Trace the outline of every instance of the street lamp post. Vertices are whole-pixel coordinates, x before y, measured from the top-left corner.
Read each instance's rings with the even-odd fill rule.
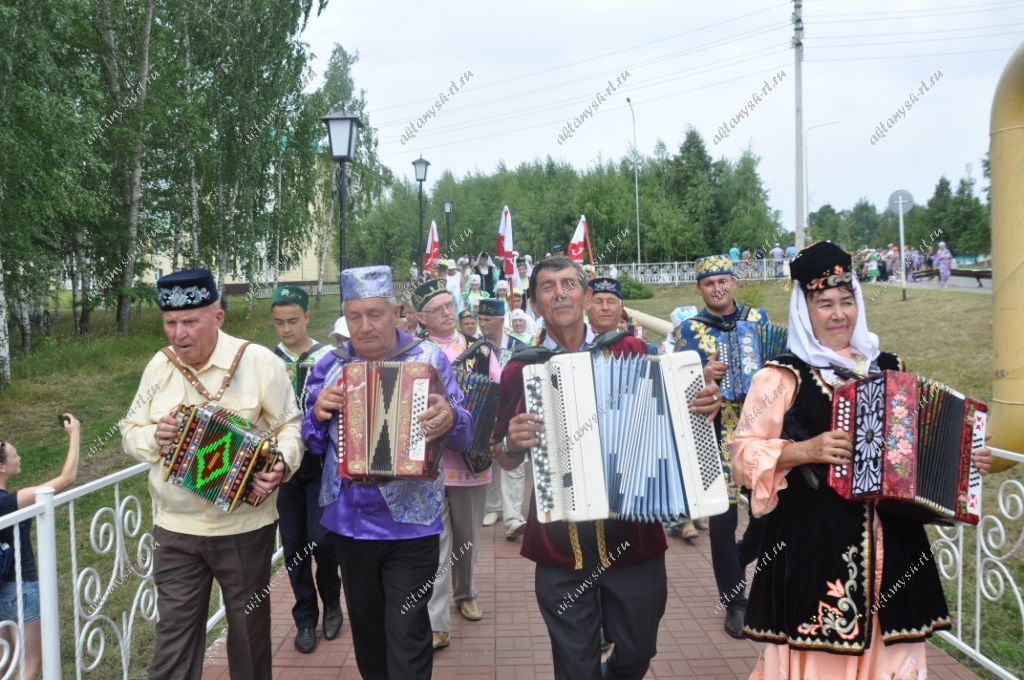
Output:
[[[337,172],[337,179],[339,199],[339,307],[343,302],[343,298],[340,283],[341,273],[344,269],[346,233],[345,188],[345,164],[354,158],[355,151],[359,130],[363,125],[359,118],[342,110],[328,114],[322,119],[328,130],[330,154],[333,160],[338,163]]]
[[[633,131],[633,151],[635,190],[636,227],[637,235],[637,270],[634,274],[636,279],[640,275],[638,270],[641,263],[640,236],[639,201],[638,182],[638,154],[635,115],[631,100],[628,96],[626,100],[631,112]]]
[[[430,163],[421,157],[413,162],[416,180],[419,184],[419,235],[413,261],[417,262],[424,249],[423,234],[424,207],[423,204],[423,184],[426,180],[427,172]]]
[[[444,202],[444,210],[446,230],[446,246],[450,255],[452,254],[451,231],[451,226],[450,221],[453,208],[453,202],[449,200]]]
[[[806,204],[806,227],[809,233],[810,225],[810,197],[811,193],[809,187],[809,170],[807,136],[810,131],[816,128],[823,127],[839,123],[841,121],[832,121],[820,124],[806,128],[804,132],[804,142],[803,146],[804,156],[804,180]]]

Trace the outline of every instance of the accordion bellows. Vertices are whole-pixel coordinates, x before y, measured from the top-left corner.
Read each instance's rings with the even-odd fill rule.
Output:
[[[490,380],[489,376],[463,369],[455,369],[456,379],[465,398],[464,407],[470,412],[474,427],[474,435],[469,447],[465,451],[460,451],[468,469],[477,475],[491,466],[490,437],[496,417],[499,383]]]
[[[925,523],[948,523],[954,521],[977,524],[980,512],[981,476],[972,464],[972,450],[984,445],[988,406],[935,382],[906,372],[888,371],[836,388],[833,397],[833,428],[847,432],[853,443],[853,457],[850,465],[832,465],[829,474],[829,485],[843,498],[860,501],[875,500],[888,510]]]
[[[242,503],[257,506],[263,499],[251,490],[252,476],[255,472],[270,470],[281,458],[275,447],[276,443],[267,430],[255,427],[251,422],[213,402],[195,406],[180,406],[175,415],[179,422],[177,442],[163,451],[165,480],[196,495],[226,512],[231,512]]]
[[[428,478],[436,476],[445,438],[435,439],[428,444],[418,418],[427,410],[429,394],[444,394],[440,377],[430,363],[381,361],[377,362],[354,362],[345,365],[339,382],[345,389],[345,399],[338,416],[338,473],[343,478]]]
[[[663,522],[721,514],[729,508],[726,484],[712,424],[704,423],[705,416],[689,412],[689,404],[704,384],[701,362],[697,352],[689,351],[655,357],[645,356],[606,357],[598,353],[559,354],[544,364],[525,366],[523,376],[527,411],[543,415],[545,431],[539,435],[540,443],[532,449],[537,515],[540,522],[585,521],[609,518],[644,522]]]

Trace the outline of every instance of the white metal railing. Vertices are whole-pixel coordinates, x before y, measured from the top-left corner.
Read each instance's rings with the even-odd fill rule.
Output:
[[[997,677],[1007,680],[1017,680],[1018,676],[1012,673],[982,652],[982,611],[985,603],[996,603],[1010,597],[1016,606],[1020,639],[1024,644],[1024,600],[1021,583],[1016,581],[1010,567],[1024,563],[1024,484],[1015,478],[1001,481],[995,497],[995,511],[986,513],[982,510],[982,517],[977,527],[958,525],[950,527],[936,527],[940,539],[931,545],[941,577],[946,581],[955,584],[955,596],[949,604],[955,623],[954,630],[939,632],[940,636]],[[1024,463],[1024,455],[993,448],[993,457]],[[965,568],[974,574],[974,587],[967,589],[964,582]],[[974,534],[974,545],[971,551],[965,539],[970,532]],[[965,609],[965,595],[972,606]]]
[[[139,623],[157,621],[157,596],[153,576],[152,503],[122,492],[121,484],[149,471],[150,465],[141,463],[55,496],[49,487],[37,491],[35,504],[0,517],[0,530],[25,520],[36,519],[42,638],[42,671],[44,680],[55,680],[73,675],[61,668],[61,644],[74,644],[74,677],[81,678],[96,670],[110,647],[118,655],[124,679],[132,669],[132,642]],[[983,607],[1008,600],[1016,607],[1022,641],[1024,637],[1024,593],[1011,568],[1024,562],[1024,482],[1008,478],[999,483],[993,511],[983,515],[978,526],[937,527],[939,539],[932,545],[941,577],[955,588],[949,602],[956,628],[939,635],[997,677],[1012,680],[1017,676],[981,652]],[[24,662],[23,634],[24,620],[19,601],[18,622],[3,622],[0,628],[12,633],[13,645],[0,635],[0,680],[23,676]],[[92,511],[88,547],[103,560],[87,559],[79,552],[76,513],[79,503],[109,490],[113,495],[112,502]],[[70,584],[73,610],[73,639],[60,639],[60,583]],[[69,566],[61,567],[57,536],[58,510],[67,507]],[[116,588],[135,588],[129,605],[112,606],[109,596]],[[209,632],[226,616],[219,589],[215,588],[216,610],[206,622]],[[19,533],[15,530],[16,582],[20,594],[22,586]],[[993,456],[1024,464],[1024,455],[993,448]],[[107,573],[102,576],[94,563],[102,562]],[[965,573],[974,576],[972,587],[965,583]],[[283,553],[279,546],[272,559],[276,562]]]
[[[56,680],[73,675],[62,668],[61,644],[74,645],[74,677],[81,678],[96,670],[109,653],[119,655],[122,678],[140,675],[139,664],[132,668],[132,642],[141,622],[155,623],[157,619],[157,593],[154,578],[153,504],[147,498],[144,503],[136,495],[123,493],[121,486],[126,481],[149,473],[150,464],[140,463],[55,496],[49,487],[38,490],[35,504],[0,517],[0,529],[31,519],[37,519],[36,544],[39,582],[42,637],[42,677],[46,680]],[[0,627],[11,631],[14,645],[0,636],[0,680],[24,676],[23,615],[19,597],[19,622],[3,622]],[[112,502],[92,511],[88,529],[88,547],[92,552],[92,558],[84,556],[79,549],[79,534],[76,517],[78,506],[84,499],[94,500],[98,492],[113,492]],[[66,506],[68,540],[59,544],[70,553],[64,555],[66,565],[61,567],[57,536],[57,514]],[[212,601],[218,606],[207,621],[207,633],[225,618],[225,611],[219,587],[215,586]],[[61,639],[60,614],[62,608],[68,613],[73,612],[73,639]],[[134,588],[128,607],[112,604],[110,594],[123,588]],[[18,592],[22,590],[19,534],[15,530],[16,570]],[[71,603],[60,602],[61,583],[70,584]],[[283,553],[279,543],[271,561],[280,561]],[[102,562],[103,574],[96,566]]]
[[[599,276],[610,276],[614,266],[620,276],[624,274],[641,283],[654,285],[692,283],[697,280],[693,261],[646,263],[639,265],[635,263],[611,264],[597,264],[595,268]],[[737,262],[734,266],[734,272],[740,281],[754,281],[787,278],[789,274],[788,261],[776,263],[770,259],[754,260]]]

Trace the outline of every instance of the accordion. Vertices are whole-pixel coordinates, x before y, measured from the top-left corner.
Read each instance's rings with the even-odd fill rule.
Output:
[[[600,353],[576,353],[557,355],[546,363],[526,366],[523,371],[526,411],[543,415],[544,431],[538,435],[539,444],[532,449],[537,515],[540,522],[597,520],[609,518],[643,522],[663,522],[715,515],[727,511],[729,501],[714,428],[702,415],[690,413],[689,404],[705,383],[698,353],[687,351],[660,356],[605,357]]]
[[[492,465],[491,459],[490,438],[496,416],[499,384],[490,380],[488,376],[459,368],[454,369],[457,381],[465,399],[464,406],[471,414],[474,427],[472,441],[468,449],[461,452],[468,469],[475,473],[481,473]]]
[[[444,437],[427,444],[419,418],[428,407],[429,394],[444,392],[439,375],[429,363],[381,361],[348,363],[343,368],[339,383],[344,387],[345,397],[337,418],[337,455],[339,476],[349,479],[384,478],[435,478],[443,450]]]
[[[196,495],[224,511],[231,512],[241,503],[257,506],[263,499],[251,490],[252,474],[269,470],[282,458],[276,448],[276,442],[267,430],[257,428],[249,421],[213,402],[196,406],[180,406],[175,415],[179,422],[177,442],[163,450],[165,480]]]
[[[971,451],[984,445],[987,416],[987,406],[936,382],[907,373],[888,371],[841,386],[834,391],[832,406],[833,429],[847,431],[853,443],[853,457],[850,465],[832,465],[829,474],[829,485],[842,497],[851,500],[876,500],[888,510],[924,523],[978,523],[980,511],[981,476],[972,464]]]
[[[727,401],[741,401],[748,392],[753,375],[759,370],[766,361],[773,359],[787,349],[788,331],[786,326],[771,323],[765,324],[740,319],[731,331],[726,331],[719,334],[717,344],[718,360],[726,364],[726,371],[719,383],[723,399]]]

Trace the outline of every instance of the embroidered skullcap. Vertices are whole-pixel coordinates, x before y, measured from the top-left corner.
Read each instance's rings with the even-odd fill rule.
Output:
[[[480,316],[498,316],[503,317],[505,313],[505,304],[504,300],[498,299],[480,299],[477,314]]]
[[[694,269],[698,281],[710,276],[728,275],[733,277],[732,261],[728,255],[719,254],[707,256],[700,258],[695,262]]]
[[[600,277],[590,281],[588,285],[594,293],[610,293],[622,300],[621,284],[618,280],[610,278]]]
[[[850,255],[834,244],[828,241],[820,241],[804,248],[792,260],[790,268],[792,279],[798,281],[803,291],[823,290],[851,283],[853,279],[852,259]]]
[[[412,303],[417,311],[422,311],[427,302],[440,294],[449,293],[446,287],[446,282],[439,279],[431,279],[418,286],[413,290],[411,298]]]
[[[158,305],[161,311],[176,311],[201,308],[214,303],[220,298],[212,273],[206,269],[190,269],[171,273],[157,280],[158,298]]]
[[[271,300],[271,305],[284,304],[294,304],[298,305],[304,310],[308,310],[308,295],[305,290],[297,286],[287,285],[277,287],[273,292]]]
[[[349,300],[373,298],[393,298],[394,294],[392,272],[389,266],[380,265],[346,269],[341,273],[341,285],[344,300]]]
[[[504,279],[497,281],[496,290],[508,290],[509,286],[508,281]]]
[[[457,316],[460,322],[468,318],[471,318],[475,319],[473,312],[469,310],[464,310]]]

